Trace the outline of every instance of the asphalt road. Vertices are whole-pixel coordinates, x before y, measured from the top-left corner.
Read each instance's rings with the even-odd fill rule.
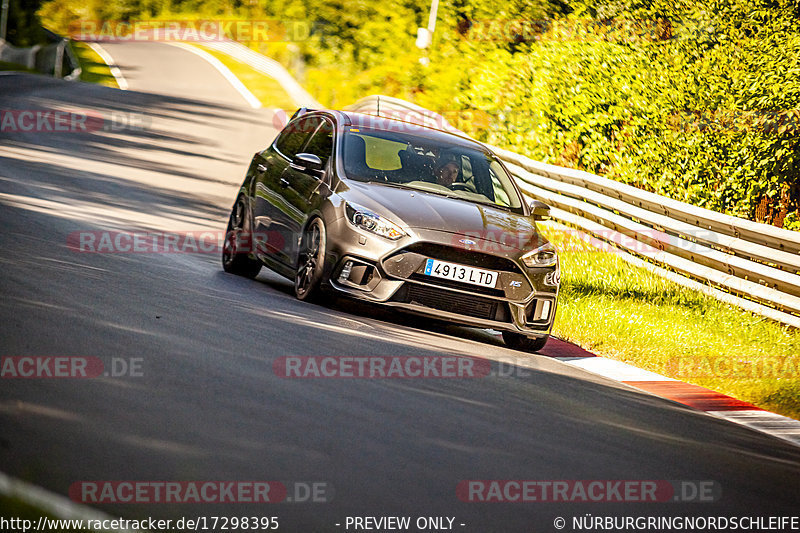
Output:
[[[554,518],[581,516],[768,516],[796,514],[800,482],[800,449],[779,440],[599,378],[546,357],[514,353],[487,332],[438,325],[347,302],[318,306],[295,301],[288,282],[265,271],[254,282],[223,273],[216,253],[80,253],[71,245],[76,231],[223,231],[229,209],[252,153],[266,145],[275,134],[269,111],[251,109],[217,72],[192,54],[163,44],[143,43],[106,46],[131,84],[128,92],[28,75],[0,76],[0,110],[85,110],[144,127],[91,132],[3,131],[0,135],[0,264],[0,356],[87,356],[100,358],[110,368],[113,360],[138,361],[143,375],[86,379],[1,379],[0,384],[0,470],[65,495],[75,481],[139,481],[268,480],[325,483],[328,502],[252,504],[103,504],[96,507],[128,517],[235,516],[279,516],[281,531],[345,531],[347,516],[454,516],[454,530],[477,532],[555,531]],[[455,490],[462,480],[699,480],[715,482],[722,494],[715,502],[683,503],[580,502],[474,503],[460,501]],[[272,364],[278,357],[295,355],[422,356],[471,355],[493,360],[494,375],[476,379],[285,379],[275,375]]]

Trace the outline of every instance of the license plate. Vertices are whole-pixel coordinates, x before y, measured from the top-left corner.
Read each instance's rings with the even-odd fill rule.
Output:
[[[424,272],[425,275],[443,278],[486,287],[495,287],[499,273],[492,271],[484,270],[468,266],[445,262],[433,259],[427,259]]]

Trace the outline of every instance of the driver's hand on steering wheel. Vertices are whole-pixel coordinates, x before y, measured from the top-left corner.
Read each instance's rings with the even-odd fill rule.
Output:
[[[456,191],[462,191],[473,192],[472,188],[469,183],[461,182],[455,182],[450,185],[449,189]]]

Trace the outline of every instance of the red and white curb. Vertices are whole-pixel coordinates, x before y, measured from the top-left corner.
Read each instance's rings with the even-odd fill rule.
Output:
[[[559,360],[566,364],[577,367],[592,373],[627,385],[641,391],[676,402],[724,419],[774,436],[800,446],[800,421],[767,411],[748,403],[706,388],[684,382],[641,369],[620,361],[594,355],[573,344],[552,337],[547,346],[541,353]]]

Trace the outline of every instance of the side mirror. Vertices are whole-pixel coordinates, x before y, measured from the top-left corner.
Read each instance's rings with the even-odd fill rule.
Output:
[[[538,200],[532,200],[530,204],[530,209],[534,220],[539,221],[544,221],[550,219],[550,210],[549,206],[542,202]]]
[[[317,155],[308,153],[299,153],[294,157],[293,167],[300,171],[311,174],[319,175],[322,171],[322,161]]]

